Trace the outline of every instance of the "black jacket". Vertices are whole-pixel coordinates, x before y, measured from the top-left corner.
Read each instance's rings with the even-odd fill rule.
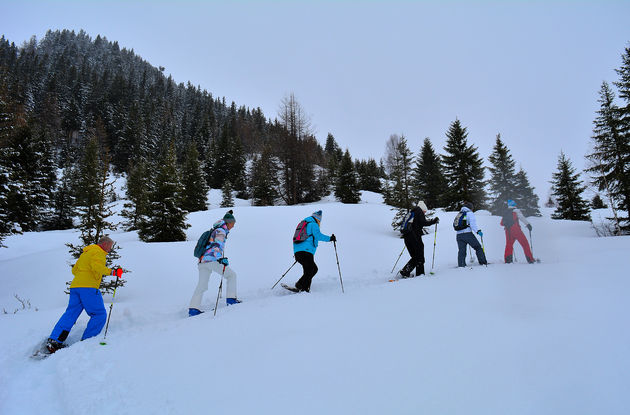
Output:
[[[430,226],[434,224],[436,220],[427,221],[426,217],[424,213],[420,207],[416,207],[412,210],[414,215],[412,226],[412,231],[411,233],[415,236],[419,238],[421,237],[423,233],[422,228],[426,226]]]

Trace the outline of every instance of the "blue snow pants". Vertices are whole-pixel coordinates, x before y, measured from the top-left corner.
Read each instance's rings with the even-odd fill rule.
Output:
[[[73,326],[83,310],[91,317],[82,336],[82,340],[96,336],[100,333],[106,322],[107,315],[102,296],[100,290],[96,288],[70,288],[70,297],[68,307],[55,326],[49,338],[63,343],[66,339]]]
[[[466,259],[466,246],[469,245],[475,250],[476,254],[479,264],[483,265],[487,265],[487,261],[483,250],[481,245],[477,239],[472,232],[464,232],[466,233],[457,234],[456,239],[458,247],[458,267],[466,267],[465,257]]]

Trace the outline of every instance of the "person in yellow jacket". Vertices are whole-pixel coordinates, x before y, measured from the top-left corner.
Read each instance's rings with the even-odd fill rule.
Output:
[[[64,346],[64,342],[83,309],[89,315],[90,319],[81,340],[93,337],[100,333],[106,321],[106,311],[101,293],[99,289],[103,275],[113,275],[120,279],[123,270],[119,267],[111,269],[106,266],[106,256],[112,249],[114,241],[105,235],[99,240],[98,244],[84,247],[83,252],[72,269],[74,277],[70,286],[70,295],[68,307],[55,326],[47,342],[46,347],[51,354]]]

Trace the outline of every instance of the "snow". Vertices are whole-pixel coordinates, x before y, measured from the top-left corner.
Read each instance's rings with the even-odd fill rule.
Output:
[[[49,333],[67,305],[65,282],[71,280],[68,251],[64,244],[78,239],[76,230],[29,233],[8,237],[0,254],[0,304],[9,314],[0,314],[0,414],[150,414],[230,413],[255,414],[628,414],[630,353],[627,259],[630,237],[598,238],[589,223],[550,220],[551,210],[543,209],[543,218],[532,218],[534,254],[543,262],[527,265],[517,243],[517,264],[502,264],[504,237],[497,218],[482,210],[477,215],[490,265],[457,270],[455,236],[451,224],[455,213],[438,211],[439,222],[436,242],[435,275],[389,283],[390,271],[404,244],[390,227],[393,213],[378,194],[364,192],[360,205],[344,205],[331,200],[300,206],[250,207],[246,201],[235,201],[236,225],[228,240],[226,254],[238,276],[240,304],[227,308],[223,297],[215,318],[212,314],[220,278],[214,275],[203,302],[204,314],[188,319],[186,307],[198,279],[193,249],[199,235],[228,209],[217,208],[221,195],[212,190],[209,211],[189,214],[186,243],[142,243],[134,232],[117,232],[112,235],[119,245],[120,264],[133,271],[125,276],[128,283],[117,291],[105,346],[98,345],[104,334],[64,349],[45,360],[35,361],[28,356]],[[290,239],[299,220],[319,209],[323,210],[322,232],[335,235],[345,294],[341,290],[333,244],[321,242],[315,258],[319,268],[310,294],[291,294],[279,287],[269,289],[293,263]],[[431,268],[434,236],[424,236],[427,271]],[[88,321],[83,313],[68,340],[77,342]],[[297,264],[282,281],[293,284],[302,272]],[[31,308],[22,309],[14,294],[30,302]],[[397,268],[409,259],[405,251]],[[107,310],[113,297],[105,296]]]

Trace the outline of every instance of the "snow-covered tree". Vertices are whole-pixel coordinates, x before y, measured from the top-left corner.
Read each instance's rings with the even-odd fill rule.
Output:
[[[579,173],[576,173],[571,162],[562,151],[558,159],[557,172],[553,173],[552,187],[554,195],[556,199],[556,209],[552,215],[552,219],[590,220],[590,210],[587,202],[581,197],[586,187],[582,185],[582,181],[579,178]]]
[[[442,156],[443,166],[448,188],[445,194],[445,207],[450,210],[458,210],[462,201],[470,201],[475,205],[475,209],[481,209],[485,207],[486,194],[484,188],[484,172],[483,161],[474,145],[469,145],[467,139],[468,134],[466,128],[462,126],[459,120],[455,120],[450,126],[446,134],[447,140],[444,150],[446,154]]]
[[[424,201],[429,208],[432,209],[442,206],[443,195],[446,189],[446,181],[442,169],[440,157],[435,151],[429,138],[425,138],[424,142],[416,161],[416,165],[413,172],[413,180],[414,192],[420,199]]]
[[[187,212],[181,207],[182,201],[182,186],[177,168],[175,149],[174,143],[172,142],[163,150],[159,160],[157,173],[152,184],[146,211],[139,224],[139,236],[143,241],[152,242],[163,242],[186,241],[185,229],[191,226],[186,223]]]
[[[182,170],[183,197],[182,204],[182,208],[189,212],[201,211],[207,209],[207,198],[208,186],[204,177],[201,164],[199,161],[199,153],[194,143],[190,143]]]
[[[490,166],[489,168],[491,175],[489,182],[490,192],[490,204],[489,209],[492,214],[499,215],[506,209],[508,199],[516,200],[516,182],[515,163],[511,155],[509,150],[502,140],[500,134],[497,134],[494,148],[492,153],[489,158]]]
[[[340,202],[345,203],[354,204],[359,203],[361,198],[358,186],[357,175],[349,150],[346,149],[340,163],[336,179],[335,188],[335,196]]]

